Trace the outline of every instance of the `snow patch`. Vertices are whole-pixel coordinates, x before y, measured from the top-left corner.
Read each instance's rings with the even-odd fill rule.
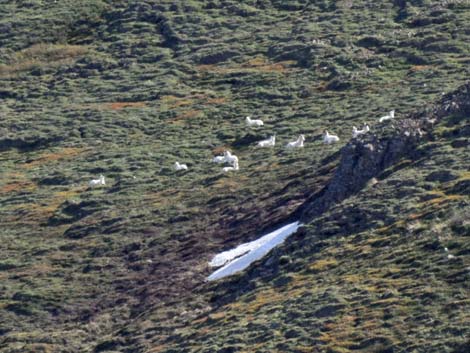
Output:
[[[297,231],[297,230],[301,225],[298,221],[284,226],[251,242],[242,244],[231,250],[220,253],[213,258],[209,264],[212,267],[224,266],[212,273],[207,279],[210,281],[216,280],[233,274],[243,270],[248,267],[251,263],[260,259],[266,255],[271,249],[284,242],[286,238]]]

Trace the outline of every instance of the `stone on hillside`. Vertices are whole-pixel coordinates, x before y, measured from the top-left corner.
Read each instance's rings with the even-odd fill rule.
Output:
[[[458,177],[451,172],[446,170],[442,170],[440,171],[436,171],[429,174],[425,179],[426,181],[435,182],[440,182],[442,183],[454,180]]]
[[[199,64],[208,65],[224,62],[234,57],[236,57],[240,55],[241,54],[237,51],[231,50],[220,50],[216,49],[218,50],[214,50],[207,53],[199,54],[197,60]]]

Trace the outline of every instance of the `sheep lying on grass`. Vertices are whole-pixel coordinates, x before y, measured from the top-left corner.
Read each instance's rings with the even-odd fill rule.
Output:
[[[256,127],[262,126],[264,125],[263,121],[259,119],[254,119],[254,120],[249,116],[247,116],[245,122],[246,120],[246,124],[251,127],[254,126],[258,126]]]
[[[379,119],[379,122],[381,122],[389,120],[394,119],[395,115],[395,110],[391,110],[388,114],[389,115],[383,116]]]
[[[212,159],[213,162],[216,163],[220,164],[225,162],[225,156],[223,155],[221,156],[217,156]]]
[[[363,129],[362,130],[358,130],[354,125],[353,128],[352,137],[355,138],[356,138],[360,135],[364,134],[370,131],[369,125],[364,125]]]
[[[105,177],[101,174],[100,173],[99,179],[94,179],[89,182],[89,186],[91,187],[102,186],[106,185],[105,181]]]
[[[177,171],[184,170],[188,170],[188,168],[186,164],[180,164],[179,162],[175,162],[174,167],[175,170]]]
[[[325,132],[323,136],[323,142],[327,144],[329,144],[339,142],[340,139],[339,138],[337,135],[331,135],[326,129]]]
[[[290,142],[286,145],[286,148],[290,149],[291,148],[300,148],[304,146],[305,136],[302,134],[301,134],[296,141]]]
[[[238,161],[239,160],[234,161],[233,166],[227,167],[225,167],[222,169],[224,173],[225,172],[234,171],[239,170],[239,166]]]
[[[260,147],[271,147],[275,146],[275,134],[268,139],[264,140],[258,142],[257,146]]]

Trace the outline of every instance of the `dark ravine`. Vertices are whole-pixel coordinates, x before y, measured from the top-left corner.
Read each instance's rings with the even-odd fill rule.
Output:
[[[454,91],[445,95],[429,109],[423,109],[405,118],[396,120],[387,127],[382,127],[382,133],[370,133],[361,138],[352,139],[347,145],[342,148],[339,165],[329,183],[317,193],[313,194],[295,213],[291,219],[300,219],[301,223],[306,223],[323,213],[331,207],[361,190],[370,180],[401,159],[406,157],[417,158],[416,146],[423,140],[431,139],[433,126],[443,118],[452,115],[468,114],[470,110],[470,83],[466,83]]]

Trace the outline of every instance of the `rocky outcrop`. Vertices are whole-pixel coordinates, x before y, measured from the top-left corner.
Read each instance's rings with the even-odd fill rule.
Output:
[[[416,147],[420,140],[432,136],[432,130],[435,124],[445,116],[470,114],[470,83],[466,83],[453,92],[445,95],[435,104],[403,119],[398,119],[391,123],[389,127],[376,134],[368,134],[359,139],[352,139],[341,151],[340,163],[333,177],[326,187],[311,196],[300,208],[298,212],[301,222],[306,222],[323,213],[333,205],[345,199],[361,190],[371,178],[378,176],[384,170],[405,156],[416,157]]]
[[[303,207],[301,214],[301,218],[302,222],[306,221],[321,214],[333,205],[360,191],[367,183],[371,179],[405,155],[413,152],[419,139],[418,135],[411,134],[407,135],[399,132],[394,135],[389,137],[380,137],[372,134],[362,139],[354,139],[350,142],[342,149],[340,163],[332,179],[326,187],[317,194],[314,194],[311,198]]]

